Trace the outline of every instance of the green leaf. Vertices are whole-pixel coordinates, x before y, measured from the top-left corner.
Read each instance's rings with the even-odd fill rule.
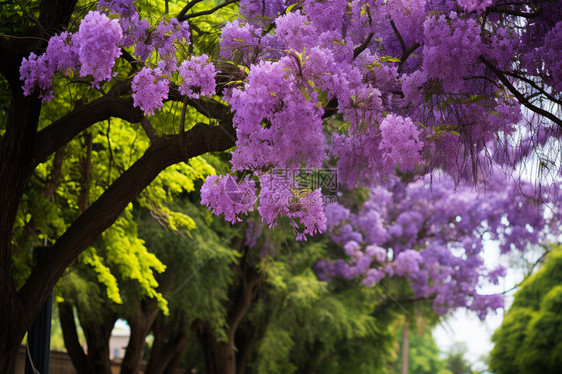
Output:
[[[307,101],[310,101],[311,99],[310,95],[304,86],[301,86],[300,89],[301,92]]]
[[[285,13],[288,14],[294,7],[298,5],[298,1],[297,3],[292,4],[288,7],[287,8]]]

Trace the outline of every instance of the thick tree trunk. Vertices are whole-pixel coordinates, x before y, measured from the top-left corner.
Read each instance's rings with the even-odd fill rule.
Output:
[[[201,346],[202,346],[204,356],[206,372],[208,374],[236,374],[236,355],[233,341],[225,342],[219,342],[211,326],[208,323],[204,322],[199,324],[197,331]]]
[[[87,373],[87,357],[79,341],[72,305],[64,302],[59,304],[59,315],[65,346],[77,373]]]
[[[187,345],[187,336],[185,336],[185,338],[183,342],[183,345],[176,346],[176,348],[172,351],[173,355],[171,359],[163,372],[163,374],[177,374],[177,373],[179,369],[184,352]]]
[[[139,373],[142,354],[144,351],[146,334],[145,332],[144,326],[140,326],[140,323],[134,322],[129,318],[128,323],[130,327],[130,335],[125,355],[122,362],[120,373],[123,374],[134,374]]]
[[[111,364],[109,358],[109,339],[114,325],[117,318],[116,315],[110,314],[105,315],[103,321],[93,320],[85,321],[83,316],[81,320],[81,326],[86,339],[87,349],[87,355],[83,350],[78,339],[77,330],[74,317],[73,306],[68,303],[61,303],[59,306],[59,313],[65,346],[77,373],[92,374],[111,374]],[[77,315],[81,316],[79,310]]]
[[[255,346],[255,343],[263,336],[265,324],[261,326],[257,326],[246,321],[247,322],[241,324],[237,331],[235,339],[237,352],[236,374],[245,374],[248,364],[250,363]]]
[[[12,312],[5,309],[3,309],[2,315],[0,318],[0,373],[10,374],[14,372],[15,366],[15,362],[21,342],[25,333],[25,328],[22,327],[20,323],[18,326],[16,313],[9,313]]]
[[[18,349],[26,330],[31,327],[50,291],[40,300],[29,301],[17,294],[12,272],[12,232],[16,214],[29,178],[34,168],[33,151],[35,136],[41,105],[36,95],[24,98],[20,85],[19,65],[24,57],[37,48],[45,45],[41,38],[8,38],[0,37],[0,72],[9,84],[12,91],[12,100],[7,114],[6,127],[0,146],[0,318],[0,373],[9,374],[13,372]],[[38,24],[42,26],[26,34],[33,36],[42,36],[44,30],[54,32],[67,24],[73,11],[76,0],[54,0],[41,2]]]
[[[26,310],[21,298],[17,293],[13,278],[11,257],[12,253],[12,228],[23,193],[32,169],[31,151],[33,144],[33,131],[18,130],[18,126],[25,126],[30,122],[37,121],[40,110],[36,98],[25,98],[21,95],[14,95],[8,115],[8,124],[0,148],[0,294],[0,373],[11,373],[14,367],[15,357],[26,330],[30,328],[42,305],[44,300],[38,300],[31,310]]]
[[[109,357],[109,339],[117,317],[112,317],[112,318],[102,322],[93,321],[90,323],[81,322],[82,327],[86,338],[88,352],[87,357],[87,367],[86,374],[111,374],[111,363]]]
[[[150,331],[158,313],[158,305],[152,298],[151,300],[141,301],[135,301],[135,311],[126,319],[130,327],[130,336],[126,351],[125,356],[121,365],[121,374],[134,374],[139,373],[141,361],[144,350],[146,337]]]
[[[199,123],[183,134],[156,138],[144,156],[111,185],[104,194],[77,219],[45,255],[46,259],[34,269],[24,285],[17,292],[12,273],[12,232],[16,216],[27,182],[36,165],[94,123],[115,116],[134,122],[142,120],[142,111],[133,108],[131,99],[107,95],[72,112],[41,131],[36,132],[41,105],[36,95],[24,98],[21,87],[19,68],[23,57],[27,57],[31,51],[43,51],[48,37],[63,29],[69,22],[77,0],[42,0],[36,28],[16,38],[0,38],[0,72],[8,82],[12,91],[12,98],[0,149],[0,374],[12,374],[18,348],[27,329],[31,326],[64,270],[106,229],[112,224],[127,205],[167,166],[212,151],[222,151],[234,146],[235,137],[231,114],[225,105],[210,102],[200,107],[204,114],[219,121],[219,127]]]
[[[150,354],[150,358],[145,369],[145,374],[152,374],[173,373],[178,367],[188,342],[189,332],[185,327],[183,321],[176,327],[173,322],[166,325],[163,317],[153,325],[153,331],[154,339]]]

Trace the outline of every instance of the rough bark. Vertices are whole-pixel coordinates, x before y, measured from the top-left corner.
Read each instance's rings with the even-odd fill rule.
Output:
[[[154,335],[154,339],[149,360],[145,370],[145,374],[175,373],[178,368],[186,348],[189,336],[189,332],[181,322],[179,326],[174,326],[171,324],[166,324],[163,319],[156,322],[153,327],[152,331]]]
[[[139,373],[141,361],[145,346],[145,340],[158,314],[158,305],[152,298],[151,300],[139,301],[135,301],[135,311],[126,319],[130,327],[130,336],[125,355],[121,365],[121,374],[132,374]]]
[[[5,132],[0,145],[0,214],[0,359],[0,373],[12,373],[15,366],[15,358],[21,341],[26,331],[32,324],[39,312],[42,302],[36,301],[34,310],[30,314],[18,293],[14,283],[11,264],[12,246],[12,230],[18,207],[21,201],[25,187],[33,170],[32,154],[34,145],[34,136],[37,126],[41,105],[36,95],[24,97],[20,87],[19,68],[22,58],[38,47],[44,46],[44,42],[34,38],[15,39],[0,37],[0,72],[8,82],[12,91],[12,97],[7,116]],[[30,35],[41,35],[44,30],[56,29],[67,23],[74,7],[76,0],[54,0],[41,3],[39,21],[41,27],[26,33]],[[42,298],[43,302],[48,297],[48,293]]]
[[[63,334],[64,343],[73,365],[77,373],[85,373],[87,370],[87,357],[79,341],[74,317],[73,308],[71,304],[64,302],[59,304],[59,317]]]
[[[117,319],[115,316],[102,321],[94,321],[86,322],[81,319],[81,324],[86,340],[88,352],[87,357],[87,363],[86,374],[111,374],[111,363],[109,357],[109,339],[111,335],[111,332]]]
[[[10,109],[8,113],[8,122],[2,143],[0,147],[0,212],[0,276],[0,373],[11,373],[14,369],[16,355],[26,330],[31,326],[48,294],[45,294],[42,301],[37,301],[32,316],[30,316],[16,290],[13,278],[11,263],[12,247],[11,248],[12,229],[20,202],[31,172],[31,159],[29,153],[33,145],[33,129],[27,124],[31,122],[37,122],[39,111],[35,98],[25,98],[21,95],[15,95],[12,100]]]

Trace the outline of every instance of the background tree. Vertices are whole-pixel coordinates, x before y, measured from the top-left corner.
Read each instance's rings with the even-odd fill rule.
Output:
[[[409,326],[409,344],[406,348],[408,351],[408,370],[404,372],[402,364],[402,355],[400,351],[397,357],[392,373],[401,373],[422,374],[427,373],[448,374],[452,373],[445,359],[440,357],[440,352],[433,338],[429,325],[423,326],[423,319],[418,319],[418,325],[411,326],[399,321],[396,327],[396,346],[401,352],[404,348],[403,333],[405,326]]]
[[[453,374],[460,374],[473,373],[472,366],[465,356],[467,352],[467,348],[466,343],[457,342],[453,344],[446,353],[446,368]]]
[[[562,264],[562,255],[559,245],[548,254],[544,263],[540,269],[525,280],[515,295],[513,303],[505,315],[502,324],[494,334],[492,338],[494,345],[490,355],[490,369],[495,373],[530,373],[535,372],[554,373],[559,370],[562,345],[561,335],[562,321],[560,314],[560,308],[562,304],[562,276],[559,271]]]

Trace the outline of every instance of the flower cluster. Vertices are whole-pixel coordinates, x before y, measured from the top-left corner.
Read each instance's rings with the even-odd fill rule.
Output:
[[[21,78],[24,82],[24,94],[29,95],[35,88],[39,88],[41,97],[45,100],[50,100],[52,96],[52,77],[57,73],[66,73],[68,69],[75,69],[80,67],[80,77],[92,76],[92,86],[99,88],[100,83],[113,77],[112,70],[116,60],[122,53],[119,47],[123,34],[118,21],[111,19],[99,12],[89,12],[83,20],[77,33],[71,34],[64,32],[51,38],[49,42],[45,53],[39,56],[33,53],[29,57],[23,59],[20,69]]]
[[[304,192],[300,191],[294,179],[288,175],[273,173],[265,173],[260,176],[260,185],[261,189],[259,199],[260,201],[258,210],[262,218],[270,227],[274,227],[281,216],[288,217],[291,225],[295,230],[297,240],[306,240],[306,235],[313,235],[317,233],[323,233],[326,229],[326,218],[323,207],[323,201],[320,190],[308,191]]]
[[[494,284],[506,273],[504,267],[486,268],[482,257],[483,245],[482,235],[485,231],[490,239],[498,241],[502,254],[516,250],[523,251],[530,245],[544,241],[550,229],[545,214],[545,209],[538,209],[533,200],[524,197],[519,189],[525,185],[511,183],[503,175],[495,174],[487,181],[486,192],[478,192],[469,186],[460,188],[447,176],[419,181],[406,186],[398,181],[389,189],[377,188],[371,190],[371,197],[356,214],[338,204],[332,204],[326,207],[327,225],[332,240],[343,247],[342,257],[333,261],[325,260],[317,264],[316,271],[324,279],[338,276],[350,279],[360,277],[365,285],[371,286],[386,278],[401,277],[409,279],[417,298],[432,298],[435,310],[442,313],[457,307],[465,307],[477,311],[481,317],[502,305],[500,295],[486,296],[479,294],[477,287],[485,279]]]
[[[216,70],[213,64],[208,62],[208,56],[204,54],[198,57],[193,57],[190,59],[182,62],[179,69],[179,74],[183,81],[181,83],[179,87],[179,91],[181,94],[193,99],[199,98],[201,96],[212,96],[215,92],[215,82]]]
[[[398,163],[403,170],[409,171],[413,171],[416,165],[421,161],[421,157],[420,153],[424,144],[420,140],[420,135],[418,130],[409,118],[404,119],[400,117],[389,115],[383,121],[380,126],[381,134],[381,142],[379,148],[383,153],[383,166],[385,170],[391,170]]]
[[[139,73],[134,76],[131,86],[133,92],[132,96],[134,100],[134,106],[138,107],[146,113],[149,114],[154,114],[154,111],[162,106],[164,101],[168,96],[169,89],[168,82],[164,77],[161,68],[153,69],[144,67]]]
[[[252,180],[243,180],[239,182],[232,176],[220,176],[212,175],[207,178],[201,189],[201,194],[202,204],[207,205],[212,212],[217,215],[224,214],[225,220],[234,223],[241,221],[240,214],[254,211],[254,204],[256,200],[256,194],[255,185]]]

